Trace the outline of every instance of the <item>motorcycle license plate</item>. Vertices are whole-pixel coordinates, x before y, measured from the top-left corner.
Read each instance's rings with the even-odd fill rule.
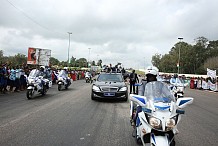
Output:
[[[115,93],[111,92],[108,92],[104,93],[104,96],[115,96]]]

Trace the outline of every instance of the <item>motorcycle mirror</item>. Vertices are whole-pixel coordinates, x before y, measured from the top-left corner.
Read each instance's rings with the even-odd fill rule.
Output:
[[[188,104],[192,104],[194,99],[191,97],[184,97],[182,98],[178,98],[176,102],[176,104],[179,108],[183,108],[187,106]]]
[[[145,106],[147,102],[147,98],[144,96],[142,96],[134,94],[130,94],[130,100],[136,102],[137,104],[141,106]]]
[[[142,110],[147,113],[151,113],[153,111],[151,109],[145,108],[143,106]]]

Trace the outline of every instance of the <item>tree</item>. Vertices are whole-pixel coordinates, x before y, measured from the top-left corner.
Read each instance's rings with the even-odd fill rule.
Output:
[[[218,60],[218,56],[214,57],[212,57],[207,59],[204,64],[204,70],[207,70],[207,68],[214,70],[218,70],[218,63],[217,65]]]
[[[76,61],[76,67],[86,67],[87,63],[87,60],[85,58],[81,58],[77,60]]]
[[[98,60],[97,65],[98,66],[102,67],[102,60],[100,60],[102,59]]]
[[[0,50],[0,58],[4,57],[3,56],[3,50]]]
[[[53,57],[50,57],[50,65],[59,65],[60,61],[59,63],[59,60]]]
[[[2,64],[4,60],[3,51],[4,50],[0,50],[0,63]]]
[[[207,58],[209,58],[213,57],[218,56],[218,40],[214,41],[209,41],[209,44],[207,46],[207,51],[204,53],[207,54]]]
[[[91,65],[95,66],[95,61],[92,61]]]
[[[208,51],[207,50],[206,48],[208,40],[207,39],[203,37],[198,37],[200,38],[194,39],[196,40],[196,44],[193,47],[193,51],[194,55],[193,53],[194,60],[193,58],[194,69],[194,73],[200,74],[204,73],[202,71],[203,64],[204,62],[207,58],[207,53],[204,53]]]
[[[204,61],[208,59],[209,58],[218,56],[218,40],[216,41],[209,41],[208,43],[208,39],[204,37],[199,37],[195,39],[196,44],[194,45],[193,46],[185,42],[179,42],[174,45],[169,52],[169,53],[162,56],[159,54],[155,54],[152,58],[152,64],[156,66],[161,70],[159,71],[170,72],[177,72],[178,67],[177,69],[176,65],[179,59],[180,67],[180,73],[188,73],[201,74],[205,74],[206,70],[205,65],[209,63]],[[180,61],[179,58],[179,49],[180,51]]]
[[[27,60],[27,59],[26,55],[18,53],[19,54],[17,54],[13,57],[9,57],[9,61],[13,63],[13,65],[17,66],[18,64],[18,66],[26,64]]]
[[[76,67],[76,58],[72,56],[70,60],[70,66],[72,67]]]
[[[169,72],[174,73],[172,72],[177,72],[176,66],[174,61],[173,63],[172,61],[172,57],[174,56],[167,54],[165,55],[163,55],[163,56],[160,63],[159,70],[163,72]]]
[[[152,65],[155,66],[160,69],[161,56],[162,58],[161,54],[154,54],[156,55],[152,56]]]

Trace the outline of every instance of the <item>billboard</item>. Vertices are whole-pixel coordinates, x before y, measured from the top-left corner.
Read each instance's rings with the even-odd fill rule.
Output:
[[[28,53],[27,64],[41,65],[48,66],[49,66],[49,60],[51,56],[51,50],[47,49],[33,48],[28,48]]]

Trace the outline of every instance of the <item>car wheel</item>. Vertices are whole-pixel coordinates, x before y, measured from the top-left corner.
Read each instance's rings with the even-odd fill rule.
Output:
[[[91,93],[91,99],[94,100],[96,99],[96,96],[95,98],[93,93]]]

